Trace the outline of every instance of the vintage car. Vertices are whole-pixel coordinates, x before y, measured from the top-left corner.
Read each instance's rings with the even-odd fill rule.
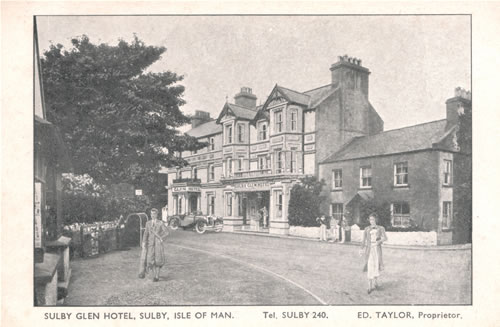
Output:
[[[222,217],[214,216],[207,216],[200,213],[190,213],[183,215],[174,215],[168,218],[168,224],[172,230],[176,230],[180,227],[184,229],[194,229],[197,233],[202,234],[206,231],[213,231],[218,232],[222,231],[223,225],[223,221]]]

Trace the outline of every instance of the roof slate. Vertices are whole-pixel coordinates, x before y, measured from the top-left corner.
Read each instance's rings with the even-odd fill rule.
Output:
[[[236,116],[237,118],[241,118],[249,120],[253,120],[255,117],[257,113],[257,108],[254,109],[240,106],[235,104],[228,103],[228,105],[233,112]]]
[[[217,124],[215,120],[211,120],[196,127],[186,132],[187,135],[198,138],[205,136],[211,135],[213,134],[222,133],[222,126],[218,124]]]
[[[446,133],[446,119],[426,123],[388,131],[383,132],[373,135],[358,137],[353,140],[338,151],[327,158],[322,163],[350,160],[375,156],[393,154],[433,148],[433,144],[439,142]]]
[[[309,95],[304,94],[299,92],[277,85],[277,90],[281,93],[291,101],[299,104],[306,105],[306,107],[309,103]]]

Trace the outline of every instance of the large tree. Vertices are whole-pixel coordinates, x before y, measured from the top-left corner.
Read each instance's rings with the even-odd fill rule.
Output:
[[[72,158],[74,171],[77,175],[87,173],[98,183],[109,184],[120,182],[134,183],[137,179],[143,180],[155,174],[161,166],[181,165],[185,162],[174,155],[175,151],[200,149],[203,145],[193,138],[180,134],[177,128],[189,122],[189,118],[181,112],[180,107],[186,102],[182,99],[184,87],[178,83],[183,79],[180,75],[169,71],[157,73],[147,72],[148,67],[160,59],[162,54],[167,50],[163,47],[147,46],[135,36],[131,44],[121,39],[117,46],[91,43],[87,35],[72,39],[72,47],[68,50],[59,44],[51,46],[42,59],[43,79],[48,119],[58,126]]]

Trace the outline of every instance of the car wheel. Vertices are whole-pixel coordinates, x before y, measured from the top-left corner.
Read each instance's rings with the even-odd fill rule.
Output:
[[[202,220],[200,220],[196,223],[195,228],[196,232],[199,234],[203,234],[206,230],[206,222]]]
[[[180,224],[178,219],[177,218],[173,218],[170,222],[170,224],[169,224],[171,229],[173,230],[177,230],[178,229]]]

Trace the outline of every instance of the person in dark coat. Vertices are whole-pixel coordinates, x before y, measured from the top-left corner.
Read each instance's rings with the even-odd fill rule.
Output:
[[[365,228],[360,253],[364,253],[365,262],[363,271],[367,272],[368,282],[368,294],[378,287],[377,280],[382,270],[384,269],[382,255],[382,248],[381,246],[387,239],[384,227],[377,225],[377,218],[376,214],[370,214],[369,219],[371,225]]]
[[[149,270],[154,272],[153,282],[157,282],[159,279],[160,270],[166,264],[166,254],[165,245],[168,234],[168,230],[163,221],[160,220],[158,216],[158,210],[154,207],[151,211],[151,219],[146,224],[142,242],[143,253],[141,256],[145,256],[145,260],[146,266]],[[138,276],[144,279],[144,274]]]

